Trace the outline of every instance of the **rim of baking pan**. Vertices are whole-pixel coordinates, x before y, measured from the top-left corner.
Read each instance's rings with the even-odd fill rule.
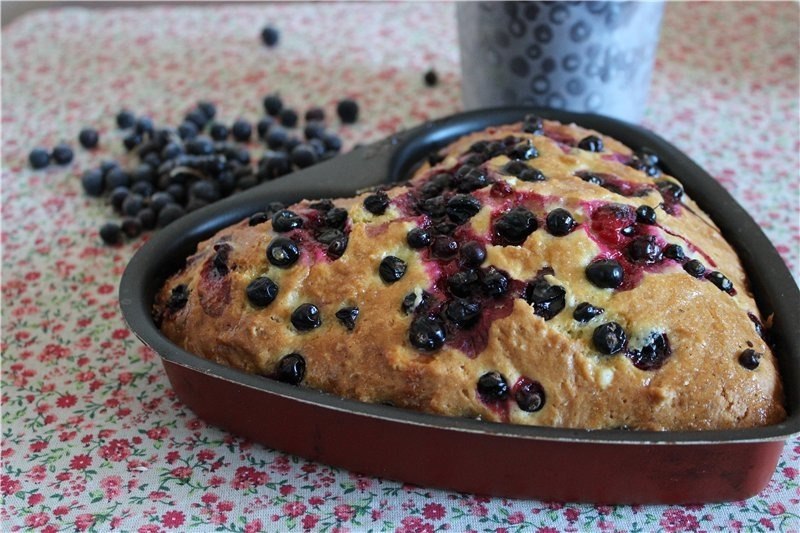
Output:
[[[649,130],[608,117],[532,107],[502,107],[460,113],[426,123],[276,181],[268,182],[185,216],[152,236],[133,256],[122,277],[119,295],[123,316],[138,338],[168,362],[268,393],[327,409],[393,422],[453,431],[538,440],[639,445],[666,444],[725,444],[783,440],[800,431],[800,336],[795,325],[800,324],[800,292],[785,263],[758,225],[717,181],[670,143]],[[492,126],[517,122],[529,113],[566,123],[575,123],[611,136],[632,148],[650,147],[659,155],[664,171],[680,180],[690,197],[710,216],[740,256],[763,317],[774,316],[771,330],[786,395],[787,419],[779,424],[755,428],[697,431],[588,430],[518,425],[436,415],[342,398],[321,391],[294,386],[220,365],[179,348],[160,332],[150,314],[155,291],[179,266],[174,257],[177,243],[182,243],[181,260],[185,259],[202,239],[264,207],[266,197],[273,200],[307,197],[349,196],[366,187],[399,181],[433,151],[466,134]]]

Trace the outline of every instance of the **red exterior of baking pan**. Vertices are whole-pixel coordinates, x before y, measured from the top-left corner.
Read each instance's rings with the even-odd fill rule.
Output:
[[[332,409],[272,393],[164,360],[165,370],[179,398],[205,421],[260,443],[313,460],[384,478],[402,480],[412,484],[503,497],[616,504],[625,503],[664,503],[668,504],[742,500],[758,493],[770,480],[784,444],[780,441],[692,444],[621,444],[574,440],[555,440],[454,429],[439,417],[421,415],[419,421],[401,420],[360,414],[348,409]]]
[[[533,108],[505,108],[454,115],[422,126],[278,180],[269,182],[192,213],[154,234],[129,263],[120,286],[120,304],[126,321],[139,338],[161,355],[168,376],[179,398],[206,421],[276,449],[362,473],[421,485],[495,496],[603,503],[692,503],[739,500],[753,496],[766,486],[776,466],[785,440],[800,428],[800,292],[788,269],[760,228],[715,180],[669,143],[647,130],[604,117]],[[493,125],[519,121],[528,111],[564,122],[574,122],[613,136],[634,149],[647,146],[660,155],[664,170],[682,180],[688,193],[712,217],[742,259],[762,316],[773,316],[771,334],[783,378],[789,417],[780,424],[759,428],[696,432],[646,432],[622,430],[583,430],[522,426],[424,414],[387,406],[362,403],[244,373],[213,363],[182,350],[163,336],[150,315],[154,296],[166,278],[179,269],[201,240],[259,210],[270,201],[294,202],[298,199],[349,196],[364,188],[402,179],[426,154],[462,135]]]

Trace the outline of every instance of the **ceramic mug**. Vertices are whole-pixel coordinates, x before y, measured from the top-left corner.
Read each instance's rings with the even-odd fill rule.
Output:
[[[463,104],[466,109],[503,105],[523,104],[601,114],[633,122],[639,122],[645,109],[658,40],[663,7],[663,2],[461,2],[456,7],[461,55]]]

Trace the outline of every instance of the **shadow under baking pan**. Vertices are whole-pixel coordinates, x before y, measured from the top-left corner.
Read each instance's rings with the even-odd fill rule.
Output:
[[[786,439],[800,431],[800,292],[782,259],[755,222],[723,187],[679,150],[648,130],[606,117],[535,108],[515,107],[467,112],[432,121],[284,178],[263,184],[183,217],[157,233],[134,255],[122,278],[119,296],[124,318],[138,337],[161,356],[167,375],[180,399],[207,422],[276,449],[357,472],[421,485],[496,496],[596,503],[691,503],[741,500],[756,494],[769,483]],[[272,200],[289,204],[300,200],[352,196],[358,190],[401,180],[430,153],[463,135],[491,126],[517,122],[529,113],[598,130],[636,149],[647,146],[658,154],[666,172],[679,178],[692,198],[708,213],[741,257],[763,316],[774,316],[771,331],[786,390],[789,418],[780,424],[761,428],[694,432],[650,432],[622,430],[584,430],[523,426],[433,415],[345,399],[302,387],[296,387],[220,365],[182,350],[162,335],[151,317],[154,296],[167,277],[178,270],[200,241],[260,210]]]

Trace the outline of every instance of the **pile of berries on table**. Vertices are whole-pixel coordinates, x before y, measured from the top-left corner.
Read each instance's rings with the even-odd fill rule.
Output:
[[[127,169],[115,160],[103,161],[99,167],[85,171],[80,179],[86,195],[107,199],[122,221],[104,223],[99,232],[103,242],[112,245],[122,243],[123,237],[136,238],[144,231],[166,226],[186,214],[242,190],[331,158],[342,150],[341,138],[325,128],[325,111],[320,107],[311,107],[305,112],[302,133],[298,131],[299,116],[297,111],[285,106],[279,94],[271,94],[262,99],[266,115],[253,124],[241,118],[229,125],[214,119],[218,113],[213,103],[202,101],[185,115],[183,122],[174,128],[156,126],[151,118],[123,110],[116,115],[117,128],[124,131],[123,143],[127,151],[136,157],[137,163]],[[34,169],[47,167],[51,161],[63,165],[70,163],[75,155],[68,144],[61,143],[49,151],[37,147],[29,153],[29,162]],[[354,100],[346,99],[338,102],[337,113],[342,124],[354,123],[358,117],[358,105]],[[85,149],[95,149],[101,137],[94,128],[84,128],[77,138]],[[255,163],[247,144],[256,135],[264,144],[263,152]]]

